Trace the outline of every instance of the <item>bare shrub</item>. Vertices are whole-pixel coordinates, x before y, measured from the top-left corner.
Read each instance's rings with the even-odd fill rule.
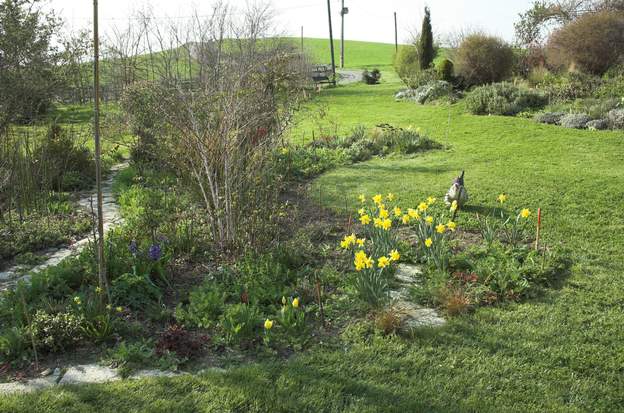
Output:
[[[612,66],[622,61],[624,57],[624,13],[604,11],[597,13],[589,13],[582,16],[554,32],[549,39],[548,46],[548,60],[550,65],[561,68],[572,66],[593,74],[602,75]]]
[[[184,43],[196,62],[197,77],[191,82],[180,82],[175,73],[163,72],[160,81],[149,83],[151,90],[149,100],[154,117],[160,123],[156,148],[161,158],[176,169],[185,182],[191,182],[203,204],[213,238],[220,247],[225,248],[244,245],[255,236],[262,224],[271,218],[279,192],[279,177],[272,173],[271,158],[302,87],[305,83],[301,58],[287,41],[268,36],[270,28],[270,8],[252,6],[243,12],[241,20],[227,6],[217,5],[212,16],[205,20],[195,19],[187,28],[184,38],[197,40]],[[171,32],[182,33],[172,27]]]
[[[455,62],[458,74],[462,77],[467,86],[477,85],[495,82],[499,82],[506,79],[510,74],[514,60],[513,52],[510,46],[501,39],[482,33],[474,33],[465,37],[456,53],[456,58]]]

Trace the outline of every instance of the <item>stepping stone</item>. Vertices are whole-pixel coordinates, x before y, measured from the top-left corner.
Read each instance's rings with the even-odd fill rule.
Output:
[[[24,383],[19,382],[1,383],[0,386],[0,394],[22,393],[34,391],[51,387],[56,385],[57,376],[51,375],[51,376],[33,379],[28,381]]]
[[[63,385],[68,384],[102,383],[117,380],[121,379],[120,378],[115,370],[110,368],[97,365],[80,365],[78,366],[70,367],[65,373],[59,383]]]
[[[422,327],[438,327],[446,324],[446,321],[435,309],[423,307],[413,303],[405,301],[401,301],[394,304],[394,307],[398,313],[402,315],[402,322],[404,329],[409,330]]]
[[[170,371],[152,370],[141,370],[128,377],[131,379],[138,379],[152,377],[175,377],[181,374],[174,372]]]
[[[403,264],[399,264],[395,276],[399,281],[403,283],[412,285],[420,283],[420,279],[423,273],[421,267],[415,265]]]

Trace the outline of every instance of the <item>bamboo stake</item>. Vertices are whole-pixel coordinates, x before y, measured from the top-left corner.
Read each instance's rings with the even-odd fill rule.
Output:
[[[541,208],[538,208],[537,228],[536,232],[536,236],[535,247],[536,251],[539,251],[540,229],[541,231]]]

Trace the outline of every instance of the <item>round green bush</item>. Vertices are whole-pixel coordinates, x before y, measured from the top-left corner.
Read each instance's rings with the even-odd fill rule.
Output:
[[[438,74],[441,79],[447,82],[452,82],[454,79],[454,66],[453,62],[448,59],[443,59],[437,67]]]
[[[455,61],[457,68],[457,73],[462,79],[466,86],[471,86],[503,81],[510,75],[514,60],[514,56],[512,48],[504,41],[496,37],[480,33],[476,33],[468,36],[463,40],[457,51],[457,55]]]

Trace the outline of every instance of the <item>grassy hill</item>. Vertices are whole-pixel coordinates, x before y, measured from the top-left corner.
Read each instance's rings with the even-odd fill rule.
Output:
[[[360,41],[345,40],[345,68],[379,67],[390,66],[392,63],[395,51],[394,44],[368,42]],[[308,38],[304,38],[304,49],[316,62],[323,63],[331,63],[329,39]],[[336,65],[339,66],[340,58],[340,40],[334,40],[335,55]],[[300,45],[300,39],[292,38],[293,41]]]

